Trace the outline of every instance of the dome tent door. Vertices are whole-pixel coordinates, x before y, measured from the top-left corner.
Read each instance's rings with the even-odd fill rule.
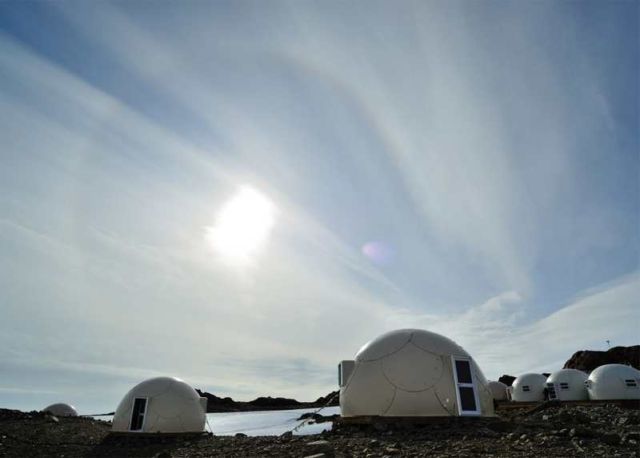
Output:
[[[145,414],[146,416],[147,402],[147,398],[134,398],[134,401],[130,425],[130,431],[140,431],[143,429]]]
[[[471,362],[469,359],[452,356],[452,363],[454,376],[454,380],[456,385],[456,395],[459,415],[463,416],[472,415],[481,415],[479,400],[476,385],[471,368]]]

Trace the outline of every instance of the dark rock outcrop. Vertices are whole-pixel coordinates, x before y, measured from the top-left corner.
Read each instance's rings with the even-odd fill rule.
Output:
[[[611,348],[607,351],[601,351],[585,350],[574,353],[569,360],[565,363],[564,368],[571,368],[589,372],[602,365],[607,364],[621,364],[630,365],[640,370],[640,344],[634,346],[626,347],[620,346]]]
[[[202,397],[207,398],[207,412],[223,412],[234,411],[241,410],[236,407],[238,403],[231,398],[227,397],[222,398],[210,393],[206,392],[196,389],[196,392]]]
[[[300,406],[302,403],[294,399],[278,397],[273,398],[273,397],[268,396],[266,397],[259,397],[252,401],[247,402],[247,404],[255,407],[264,408],[287,408]]]
[[[315,402],[318,406],[326,406],[324,405],[333,406],[338,406],[339,404],[339,391],[336,390],[331,392],[325,396],[322,396],[318,398]],[[331,401],[330,403],[328,402]]]
[[[516,377],[509,375],[505,375],[507,374],[503,375],[497,380],[500,382],[506,385],[507,386],[511,386]]]
[[[339,392],[336,391],[319,398],[314,402],[301,402],[294,399],[287,398],[266,396],[257,398],[251,401],[236,401],[229,397],[220,397],[202,390],[196,389],[197,393],[202,397],[207,398],[207,412],[211,413],[216,412],[260,411],[263,410],[283,410],[318,407],[324,407],[331,398]],[[338,397],[336,395],[331,405],[338,405]]]

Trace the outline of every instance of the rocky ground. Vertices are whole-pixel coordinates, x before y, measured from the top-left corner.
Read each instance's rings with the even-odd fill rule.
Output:
[[[107,457],[274,457],[417,457],[421,456],[438,457],[478,456],[483,457],[566,457],[571,456],[598,457],[640,457],[640,411],[625,409],[612,405],[600,406],[553,406],[533,412],[522,410],[508,412],[495,419],[483,418],[449,418],[423,425],[401,424],[381,424],[362,426],[336,425],[333,431],[316,436],[250,437],[219,437],[209,434],[187,437],[158,438],[154,437],[126,437],[109,435],[110,423],[84,418],[57,418],[47,414],[0,410],[0,457],[82,457],[86,456]]]

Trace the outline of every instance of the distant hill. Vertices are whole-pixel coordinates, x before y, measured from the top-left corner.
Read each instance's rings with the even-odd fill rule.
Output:
[[[321,407],[326,405],[333,396],[332,402],[327,405],[331,406],[338,405],[337,391],[332,392],[325,396],[319,398],[313,402],[301,402],[290,398],[263,396],[250,401],[236,401],[229,397],[222,398],[210,393],[195,389],[200,396],[207,398],[207,412],[225,412],[248,411],[275,410],[282,410]]]
[[[589,372],[602,365],[607,364],[621,364],[630,365],[640,370],[640,345],[626,347],[622,346],[614,347],[606,351],[602,351],[584,350],[574,353],[569,360],[565,363],[564,368],[571,368]]]

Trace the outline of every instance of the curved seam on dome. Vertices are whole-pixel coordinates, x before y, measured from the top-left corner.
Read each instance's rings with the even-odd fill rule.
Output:
[[[367,362],[376,361],[388,356],[390,356],[396,353],[401,350],[409,343],[410,343],[410,339],[409,338],[402,346],[395,350],[389,353],[387,353],[379,357],[372,359],[361,360],[363,361],[361,362]],[[413,335],[413,332],[410,337]],[[356,353],[356,357],[357,359],[357,355]]]
[[[397,393],[398,388],[394,388],[394,393],[392,398],[388,406],[382,414],[382,416],[386,415],[393,405],[394,404]]]
[[[184,424],[182,420],[182,416],[180,415],[177,416],[178,421],[180,424],[183,432],[186,432],[187,430],[187,429]]]
[[[438,394],[437,389],[434,389],[434,393],[436,398],[445,412],[449,413],[450,416],[457,416],[456,414],[451,412],[444,404],[441,400],[439,395]],[[455,402],[454,405],[455,407]]]
[[[355,377],[356,374],[358,370],[358,364],[355,364],[355,360],[354,362],[354,369],[351,375],[348,380],[346,385],[343,387],[345,392],[349,387]]]
[[[434,383],[423,389],[417,390],[410,390],[400,387],[390,380],[387,375],[384,369],[384,366],[381,367],[383,375],[388,382],[397,389],[403,391],[410,393],[418,393],[422,392],[427,391],[434,388],[441,380],[443,376],[444,372],[444,355],[440,355],[432,353],[437,356],[441,359],[442,370],[440,371],[440,375],[438,379]]]
[[[389,378],[385,372],[383,366],[382,371],[382,373],[387,382],[393,386],[395,390],[398,390],[410,393],[417,393],[427,391],[433,388],[437,382],[430,386],[426,388],[418,390],[410,390],[403,388],[399,386],[389,379]]]
[[[438,355],[442,356],[445,353],[437,353],[433,351],[423,347],[414,341],[410,342],[418,348],[424,351]],[[463,353],[458,355],[459,354],[450,353],[455,356],[466,357],[470,357],[470,355],[464,349],[454,342],[454,345],[459,348],[458,349],[462,350]]]
[[[410,342],[410,344],[414,346],[416,348],[422,351],[432,354],[436,356],[441,357],[445,356],[445,354],[443,353],[438,353],[424,348],[418,345],[414,342]]]

